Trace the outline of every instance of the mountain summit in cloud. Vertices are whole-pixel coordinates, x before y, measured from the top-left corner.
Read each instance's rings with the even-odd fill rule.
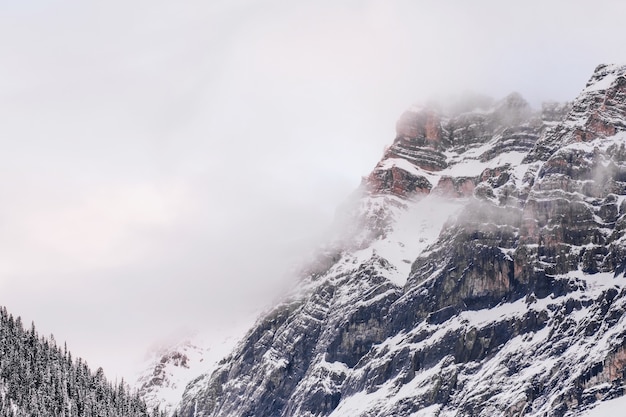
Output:
[[[259,417],[350,416],[441,416],[579,416],[602,401],[623,396],[626,369],[626,66],[600,65],[578,98],[569,104],[548,103],[536,111],[516,92],[495,103],[468,100],[454,110],[433,106],[410,108],[399,119],[396,138],[357,192],[338,214],[336,235],[303,273],[298,289],[261,317],[234,350],[211,371],[190,382],[176,411],[178,416],[255,416]]]

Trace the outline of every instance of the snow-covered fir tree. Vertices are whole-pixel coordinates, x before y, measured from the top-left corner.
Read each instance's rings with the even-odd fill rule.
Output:
[[[76,417],[87,416],[110,417],[161,417],[165,415],[157,410],[149,411],[145,403],[137,394],[132,392],[124,381],[114,384],[107,380],[101,367],[93,372],[81,358],[73,359],[66,346],[62,348],[58,347],[53,337],[47,338],[39,336],[33,323],[29,330],[24,329],[20,317],[14,318],[4,307],[0,307],[0,417]]]

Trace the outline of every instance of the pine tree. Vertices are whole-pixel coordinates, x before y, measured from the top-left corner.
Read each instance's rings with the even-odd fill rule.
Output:
[[[48,338],[38,336],[34,322],[30,324],[30,330],[24,330],[20,316],[15,319],[7,311],[5,307],[0,307],[0,417],[92,417],[164,417],[165,414],[155,409],[151,414],[142,400],[128,389],[123,381],[119,384],[113,384],[106,379],[102,367],[93,372],[81,358],[74,361],[65,343],[62,349],[58,347],[52,335]]]

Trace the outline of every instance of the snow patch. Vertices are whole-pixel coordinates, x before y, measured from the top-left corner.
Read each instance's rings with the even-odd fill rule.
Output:
[[[445,223],[460,213],[465,201],[458,199],[454,200],[442,198],[431,194],[414,203],[404,212],[399,214],[392,232],[388,234],[387,239],[375,241],[368,249],[360,252],[373,251],[391,263],[395,268],[395,273],[388,277],[395,283],[401,286],[405,284],[410,272],[412,263],[426,248],[436,242]]]
[[[526,155],[526,153],[514,151],[503,153],[496,157],[484,162],[477,159],[466,159],[441,171],[441,175],[448,175],[454,177],[474,177],[478,176],[486,169],[500,167],[509,164],[515,166],[519,165]],[[487,150],[492,146],[488,146],[483,150]]]
[[[589,93],[606,90],[611,87],[617,78],[621,75],[619,72],[623,67],[616,65],[609,65],[603,69],[605,74],[600,79],[589,85],[584,89],[582,93]]]
[[[579,417],[612,417],[623,416],[626,412],[626,396],[625,396],[599,403],[596,407],[592,409],[582,413]]]

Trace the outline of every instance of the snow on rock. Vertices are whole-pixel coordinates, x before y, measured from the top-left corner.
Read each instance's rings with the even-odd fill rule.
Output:
[[[605,91],[611,87],[616,81],[619,76],[623,76],[624,73],[622,65],[612,64],[607,65],[601,65],[597,67],[592,77],[588,83],[585,89],[583,89],[582,94],[590,93],[600,91]]]
[[[403,286],[408,278],[413,260],[429,246],[435,243],[445,223],[454,218],[463,207],[462,202],[440,198],[436,195],[430,195],[411,205],[402,213],[398,217],[395,223],[393,231],[388,234],[385,239],[375,241],[366,249],[361,251],[371,251],[387,260],[395,269],[393,274],[389,275],[389,279],[398,285]]]
[[[415,107],[401,115],[395,140],[349,202],[339,211],[335,235],[303,271],[298,289],[261,316],[244,339],[224,361],[189,384],[176,411],[183,417],[244,415],[294,417],[332,416],[465,417],[510,416],[573,417],[592,411],[596,402],[621,396],[626,379],[626,141],[626,66],[599,66],[581,95],[570,105],[547,105],[535,113],[517,93],[475,111],[447,112],[431,107]]]
[[[238,324],[234,325],[227,330],[203,334],[197,333],[172,344],[159,347],[154,349],[148,354],[143,367],[143,371],[138,375],[135,386],[150,409],[156,408],[169,414],[173,412],[181,400],[187,384],[200,376],[211,372],[217,365],[219,361],[228,355],[243,336],[253,321],[249,320],[243,320]]]
[[[626,413],[626,397],[620,397],[614,399],[602,402],[592,409],[581,414],[580,413],[580,417],[615,417],[623,415]]]

